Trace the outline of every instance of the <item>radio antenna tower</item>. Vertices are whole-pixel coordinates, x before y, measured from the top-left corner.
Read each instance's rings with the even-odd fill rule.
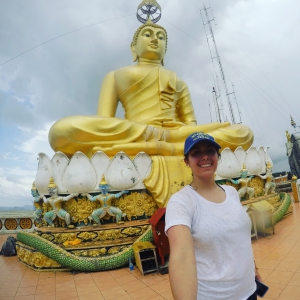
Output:
[[[221,99],[221,92],[218,81],[218,77],[216,74],[216,79],[213,73],[213,75],[214,86],[212,92],[212,93],[214,101],[216,113],[217,119],[217,121],[221,123],[225,121],[223,106]],[[215,88],[216,86],[218,89],[218,93]],[[222,112],[222,116],[220,112],[220,110]]]
[[[230,94],[233,94],[234,92],[229,93],[228,90],[222,65],[221,59],[220,58],[215,40],[214,34],[212,29],[211,22],[214,21],[214,18],[211,19],[209,18],[207,9],[203,3],[203,9],[199,11],[202,17],[202,18],[208,45],[210,51],[212,62],[214,58],[216,58],[218,63],[219,69],[224,86],[226,94],[228,105],[229,110],[231,118],[232,124],[236,123],[234,114],[230,98]],[[210,47],[209,39],[211,37],[216,57],[213,57]],[[210,36],[208,37],[207,33],[206,32],[206,25],[208,25]],[[204,18],[201,12],[202,11],[204,11],[206,19],[205,23]]]
[[[233,83],[232,82],[232,86],[233,92],[232,93],[234,97],[237,108],[239,115],[240,122],[238,123],[242,123],[241,112],[239,108],[238,103],[236,97],[235,90],[234,89],[235,87]]]

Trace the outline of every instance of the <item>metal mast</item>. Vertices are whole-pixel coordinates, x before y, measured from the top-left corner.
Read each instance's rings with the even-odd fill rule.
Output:
[[[213,86],[213,88],[212,93],[214,101],[216,114],[217,118],[217,121],[221,123],[222,121],[220,113],[220,107],[219,109],[218,98],[221,96],[218,96],[217,92]]]
[[[236,97],[234,88],[235,88],[234,84],[232,83],[233,92],[232,93],[234,97],[238,111],[239,115],[240,122],[238,123],[242,123],[241,112],[239,108],[238,103]]]
[[[200,15],[202,16],[204,28],[205,28],[205,25],[208,25],[211,39],[212,39],[214,48],[216,55],[216,57],[221,75],[226,93],[227,100],[230,114],[232,123],[234,124],[236,123],[232,106],[230,98],[230,94],[232,94],[233,93],[229,93],[228,90],[222,65],[222,64],[218,51],[214,36],[211,24],[212,21],[214,21],[214,17],[213,19],[209,19],[207,9],[203,3],[203,9],[205,13],[206,17],[206,23],[204,23],[204,20],[202,14]],[[208,44],[209,46],[208,37],[207,39]],[[201,13],[201,9],[200,12]]]

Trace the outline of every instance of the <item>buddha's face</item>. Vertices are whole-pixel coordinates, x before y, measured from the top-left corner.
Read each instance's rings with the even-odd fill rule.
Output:
[[[133,50],[139,58],[151,60],[159,60],[159,61],[163,60],[166,50],[166,36],[165,32],[161,28],[157,28],[149,26],[145,26],[139,34],[136,45],[133,46]]]

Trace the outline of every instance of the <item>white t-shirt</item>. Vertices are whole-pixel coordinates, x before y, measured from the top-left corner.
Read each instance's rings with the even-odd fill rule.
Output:
[[[254,261],[251,243],[251,222],[250,218],[242,206],[237,192],[232,186],[222,186],[226,194],[226,198],[224,202],[220,203],[213,203],[200,196],[191,186],[187,186],[172,196],[167,205],[165,222],[166,220],[165,233],[171,227],[177,225],[186,225],[191,229],[194,245],[197,268],[198,290],[197,299],[206,300],[244,300],[254,293],[256,287],[255,280]]]

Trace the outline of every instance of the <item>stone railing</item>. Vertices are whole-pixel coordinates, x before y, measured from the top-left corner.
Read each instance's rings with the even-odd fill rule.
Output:
[[[34,227],[35,227],[34,222],[33,211],[0,211],[0,234],[5,234],[16,233],[20,231],[24,231],[28,232],[33,231]]]

